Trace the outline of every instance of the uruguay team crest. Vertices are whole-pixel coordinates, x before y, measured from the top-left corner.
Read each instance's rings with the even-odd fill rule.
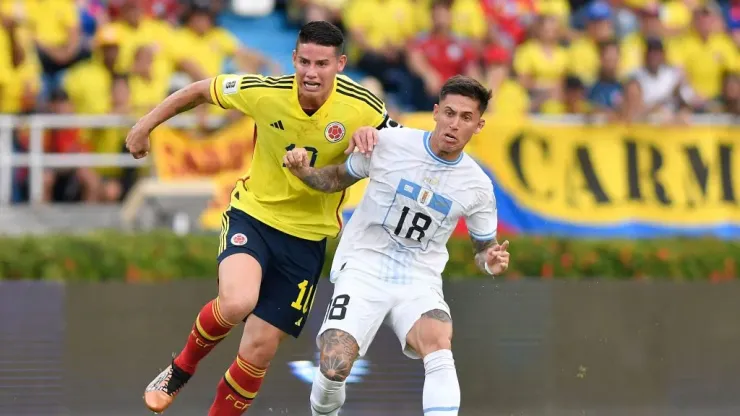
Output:
[[[432,199],[433,194],[430,190],[422,188],[419,193],[417,199],[417,201],[420,205],[424,206],[428,206],[430,203]]]
[[[340,141],[344,138],[346,130],[345,126],[339,122],[331,122],[326,126],[325,131],[325,137],[328,141],[332,143],[336,143]]]

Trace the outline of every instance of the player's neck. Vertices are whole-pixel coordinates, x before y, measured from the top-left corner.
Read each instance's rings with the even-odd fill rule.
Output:
[[[306,112],[314,112],[318,110],[328,99],[329,95],[331,91],[320,97],[315,98],[313,97],[307,97],[299,91],[298,94],[298,99],[300,107]]]
[[[429,140],[429,146],[433,154],[442,159],[446,161],[453,162],[458,160],[462,151],[462,150],[455,152],[449,152],[441,150],[439,143],[439,139],[436,132],[433,133]]]

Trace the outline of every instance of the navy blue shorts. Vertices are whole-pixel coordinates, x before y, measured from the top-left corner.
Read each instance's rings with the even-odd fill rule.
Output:
[[[223,214],[218,260],[219,264],[227,257],[236,253],[247,253],[258,261],[262,268],[263,273],[258,301],[252,313],[288,334],[296,338],[300,335],[311,308],[325,259],[326,239],[319,241],[306,240],[285,233],[269,226],[241,211],[232,207]]]

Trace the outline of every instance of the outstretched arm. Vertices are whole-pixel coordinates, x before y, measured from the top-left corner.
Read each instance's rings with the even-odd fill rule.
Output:
[[[141,123],[150,132],[156,127],[177,115],[203,104],[213,104],[209,89],[213,79],[205,79],[193,83],[168,96],[165,100],[149,113],[142,118],[137,124]]]
[[[287,152],[284,158],[284,163],[291,173],[300,179],[307,185],[312,188],[327,193],[334,193],[346,189],[361,179],[363,176],[350,174],[346,164],[334,165],[326,166],[318,169],[309,166],[309,158],[305,149],[301,148],[297,148]]]
[[[144,157],[149,153],[149,135],[156,127],[177,115],[194,108],[202,104],[208,103],[213,104],[209,89],[212,81],[208,79],[195,82],[179,90],[166,98],[166,99],[138,121],[132,128],[128,134],[126,140],[126,147],[133,156],[137,159]]]

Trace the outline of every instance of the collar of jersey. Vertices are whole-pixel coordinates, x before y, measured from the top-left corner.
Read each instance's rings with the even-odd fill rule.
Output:
[[[336,94],[337,83],[336,76],[333,84],[333,89],[326,102],[310,116],[303,110],[300,103],[298,99],[298,82],[299,82],[296,72],[294,75],[293,87],[290,98],[292,102],[294,107],[298,109],[299,114],[306,119],[311,119],[317,116],[317,114],[325,112],[326,110],[331,104]]]
[[[431,132],[426,131],[424,134],[424,146],[429,155],[435,160],[446,165],[456,165],[461,161],[463,156],[463,152],[462,151],[457,159],[453,161],[449,161],[441,158],[434,154],[431,148],[430,143]]]

